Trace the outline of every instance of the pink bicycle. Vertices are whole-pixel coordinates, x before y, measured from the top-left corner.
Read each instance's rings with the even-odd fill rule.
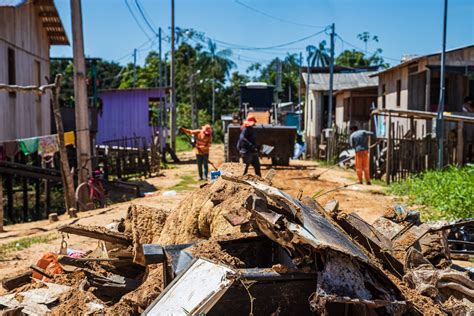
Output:
[[[106,197],[105,190],[103,184],[103,173],[100,169],[96,169],[90,176],[89,169],[85,166],[88,161],[86,161],[82,167],[82,169],[86,169],[88,173],[88,177],[86,181],[80,183],[75,192],[75,196],[76,202],[79,207],[79,210],[89,210],[97,208],[101,208],[106,206]]]

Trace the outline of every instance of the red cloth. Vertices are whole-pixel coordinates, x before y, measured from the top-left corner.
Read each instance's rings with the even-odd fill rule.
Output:
[[[355,161],[355,166],[358,179],[361,184],[362,182],[362,174],[364,173],[365,178],[367,183],[370,183],[369,162],[369,154],[367,150],[363,151],[356,152]]]

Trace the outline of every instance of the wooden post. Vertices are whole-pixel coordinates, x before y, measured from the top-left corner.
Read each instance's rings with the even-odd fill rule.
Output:
[[[65,204],[66,206],[66,210],[68,213],[70,209],[75,207],[75,201],[74,186],[73,177],[70,171],[69,163],[64,138],[64,131],[62,119],[60,109],[59,99],[60,89],[60,81],[62,77],[59,73],[55,78],[54,87],[52,91],[53,95],[53,110],[59,142],[60,164],[63,183]],[[76,216],[72,213],[69,213],[71,217]]]
[[[3,229],[4,213],[4,207],[3,190],[3,178],[1,173],[0,176],[0,233],[4,231]]]
[[[11,174],[10,174],[6,176],[6,181],[7,199],[7,203],[8,215],[11,222],[15,221],[14,220],[15,215],[13,212],[14,203],[13,190],[13,179]]]
[[[26,177],[22,177],[22,189],[23,207],[23,212],[22,219],[23,217],[23,222],[27,222],[28,218],[28,180]]]
[[[87,171],[81,168],[85,165],[89,171],[92,171],[90,159],[91,151],[89,127],[87,91],[86,82],[86,70],[84,52],[81,0],[71,0],[72,29],[73,39],[74,75],[75,116],[76,128],[76,135],[77,167],[79,183],[86,181],[88,176]]]
[[[388,126],[387,149],[386,171],[386,182],[388,186],[390,184],[391,170],[392,156],[391,158],[392,144],[392,122],[391,113],[389,112]]]
[[[171,57],[170,70],[171,92],[171,117],[170,128],[171,144],[171,148],[176,152],[176,136],[177,120],[176,87],[175,80],[176,82],[175,73],[175,5],[174,0],[171,0]]]
[[[462,166],[464,161],[463,162],[464,150],[464,122],[462,121],[458,121],[457,126],[457,134],[456,153],[456,161],[458,165],[458,166]]]

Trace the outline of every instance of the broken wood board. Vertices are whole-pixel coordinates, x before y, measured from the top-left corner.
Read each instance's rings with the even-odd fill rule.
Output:
[[[183,271],[145,311],[142,315],[147,315],[151,316],[156,315],[199,315],[208,313],[211,309],[224,294],[234,281],[236,272],[225,266],[216,264],[204,259],[195,259],[187,269]]]
[[[3,288],[7,290],[8,291],[10,291],[21,286],[30,282],[31,280],[32,275],[32,271],[27,271],[12,277],[2,279],[1,283]]]
[[[65,225],[58,228],[58,231],[87,237],[91,238],[110,242],[123,245],[128,246],[132,245],[132,240],[131,236],[123,233],[117,232],[112,231],[104,227],[100,226],[84,226],[76,224],[71,225]]]

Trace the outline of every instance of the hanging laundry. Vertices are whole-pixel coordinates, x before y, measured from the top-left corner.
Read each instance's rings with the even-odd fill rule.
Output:
[[[70,131],[65,133],[64,134],[64,138],[65,146],[67,146],[71,145],[75,146],[75,138],[74,131]]]
[[[47,135],[49,136],[44,136],[39,138],[38,150],[38,154],[44,159],[44,158],[48,158],[54,156],[55,153],[59,151],[59,148],[57,140],[57,135]]]
[[[18,142],[21,150],[25,155],[29,155],[34,153],[38,150],[39,138],[37,137],[32,137],[30,138],[18,139]]]
[[[19,146],[17,141],[5,141],[7,142],[3,142],[3,152],[6,157],[7,158],[11,158],[15,156],[18,152],[19,150]]]

